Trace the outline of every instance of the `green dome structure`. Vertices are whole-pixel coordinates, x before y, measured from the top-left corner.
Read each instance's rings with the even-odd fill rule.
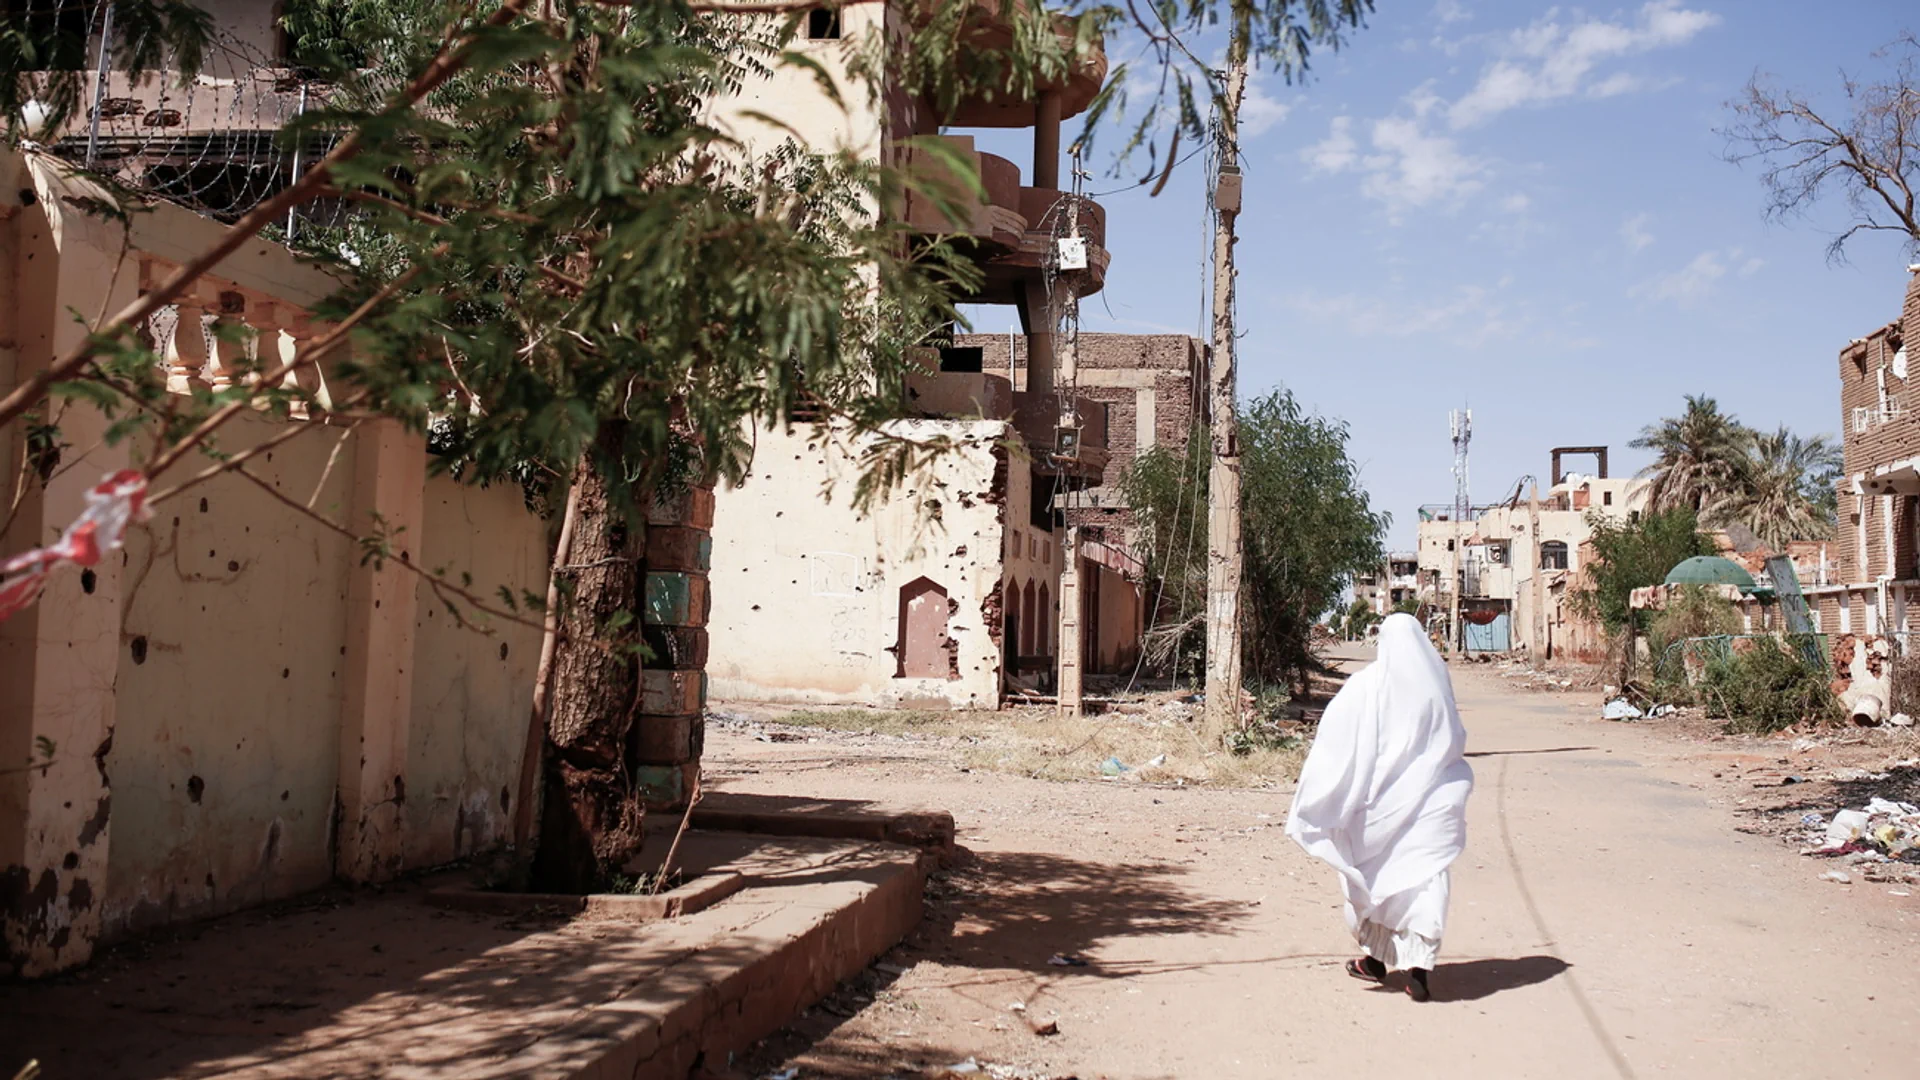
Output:
[[[1756,591],[1756,583],[1750,574],[1737,564],[1721,556],[1695,556],[1678,563],[1666,576],[1665,585],[1735,585],[1745,594]]]

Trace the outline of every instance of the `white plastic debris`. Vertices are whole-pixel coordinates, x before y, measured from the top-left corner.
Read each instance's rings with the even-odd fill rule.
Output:
[[[1602,719],[1613,721],[1629,720],[1641,718],[1645,715],[1640,709],[1633,705],[1624,698],[1615,698],[1607,703],[1603,710]]]
[[[1828,848],[1838,848],[1864,835],[1870,824],[1869,814],[1861,811],[1845,810],[1834,815],[1826,830],[1825,836]]]
[[[1910,727],[1914,725],[1914,718],[1903,712],[1896,713],[1887,721],[1891,726],[1898,727]]]
[[[1167,755],[1163,753],[1147,761],[1143,767],[1148,768],[1157,768],[1165,765],[1167,760]]]
[[[1852,880],[1851,876],[1843,871],[1834,870],[1821,875],[1821,880],[1829,881],[1841,884],[1851,884]]]

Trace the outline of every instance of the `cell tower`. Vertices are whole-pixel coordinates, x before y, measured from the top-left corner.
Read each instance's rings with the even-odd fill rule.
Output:
[[[1453,472],[1456,482],[1454,509],[1454,520],[1459,523],[1471,519],[1471,505],[1468,468],[1468,453],[1472,430],[1472,418],[1470,408],[1450,412],[1450,425],[1454,456]]]

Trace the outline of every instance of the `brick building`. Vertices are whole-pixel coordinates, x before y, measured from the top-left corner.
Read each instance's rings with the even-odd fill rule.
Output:
[[[1910,368],[1906,343],[1920,335],[1920,273],[1910,276],[1900,317],[1847,345],[1839,354],[1845,474],[1839,490],[1839,528],[1833,545],[1835,561],[1832,583],[1810,587],[1817,629],[1831,633],[1903,633],[1911,628],[1910,601],[1920,600],[1916,502],[1920,495],[1920,415],[1914,384],[1917,373]]]
[[[1067,524],[1100,528],[1109,542],[1124,542],[1129,518],[1118,484],[1135,457],[1157,446],[1184,447],[1195,423],[1208,423],[1206,374],[1209,355],[1206,343],[1185,335],[1132,335],[1085,333],[1078,338],[1076,391],[1079,397],[1105,406],[1109,457],[1099,483],[1075,495],[1065,512]],[[1026,336],[982,334],[959,336],[957,346],[980,349],[984,371],[1009,378],[1016,389],[1024,388],[1028,364]]]

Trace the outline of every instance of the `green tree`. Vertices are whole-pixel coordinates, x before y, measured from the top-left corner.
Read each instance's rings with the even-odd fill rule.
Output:
[[[1714,399],[1704,395],[1688,395],[1682,416],[1666,418],[1645,428],[1630,446],[1655,452],[1656,460],[1641,473],[1651,477],[1650,503],[1653,510],[1688,509],[1707,516],[1730,492],[1738,480],[1748,436],[1747,431],[1734,416],[1722,412]]]
[[[1355,576],[1382,564],[1388,515],[1372,511],[1347,448],[1348,432],[1343,423],[1304,413],[1289,391],[1277,390],[1248,403],[1241,416],[1243,534],[1245,546],[1242,611],[1245,671],[1275,683],[1302,683],[1313,665],[1311,628]],[[1163,596],[1153,637],[1155,659],[1174,670],[1197,670],[1204,651],[1207,527],[1203,479],[1208,448],[1204,431],[1197,431],[1182,454],[1160,446],[1134,461],[1121,485],[1142,534],[1152,595]]]
[[[1585,617],[1598,619],[1613,636],[1630,630],[1643,634],[1649,623],[1647,612],[1633,610],[1629,600],[1634,589],[1661,584],[1673,567],[1688,558],[1716,553],[1712,539],[1700,530],[1697,516],[1691,508],[1681,508],[1650,513],[1635,520],[1618,520],[1595,512],[1588,516],[1595,556],[1582,567],[1581,577],[1588,583],[1574,590],[1573,600],[1576,610]]]
[[[1771,432],[1749,432],[1728,490],[1713,508],[1708,520],[1715,525],[1741,524],[1751,531],[1761,542],[1776,551],[1784,551],[1788,541],[1831,537],[1835,524],[1836,482],[1842,470],[1842,448],[1821,435],[1803,439],[1783,426]]]

